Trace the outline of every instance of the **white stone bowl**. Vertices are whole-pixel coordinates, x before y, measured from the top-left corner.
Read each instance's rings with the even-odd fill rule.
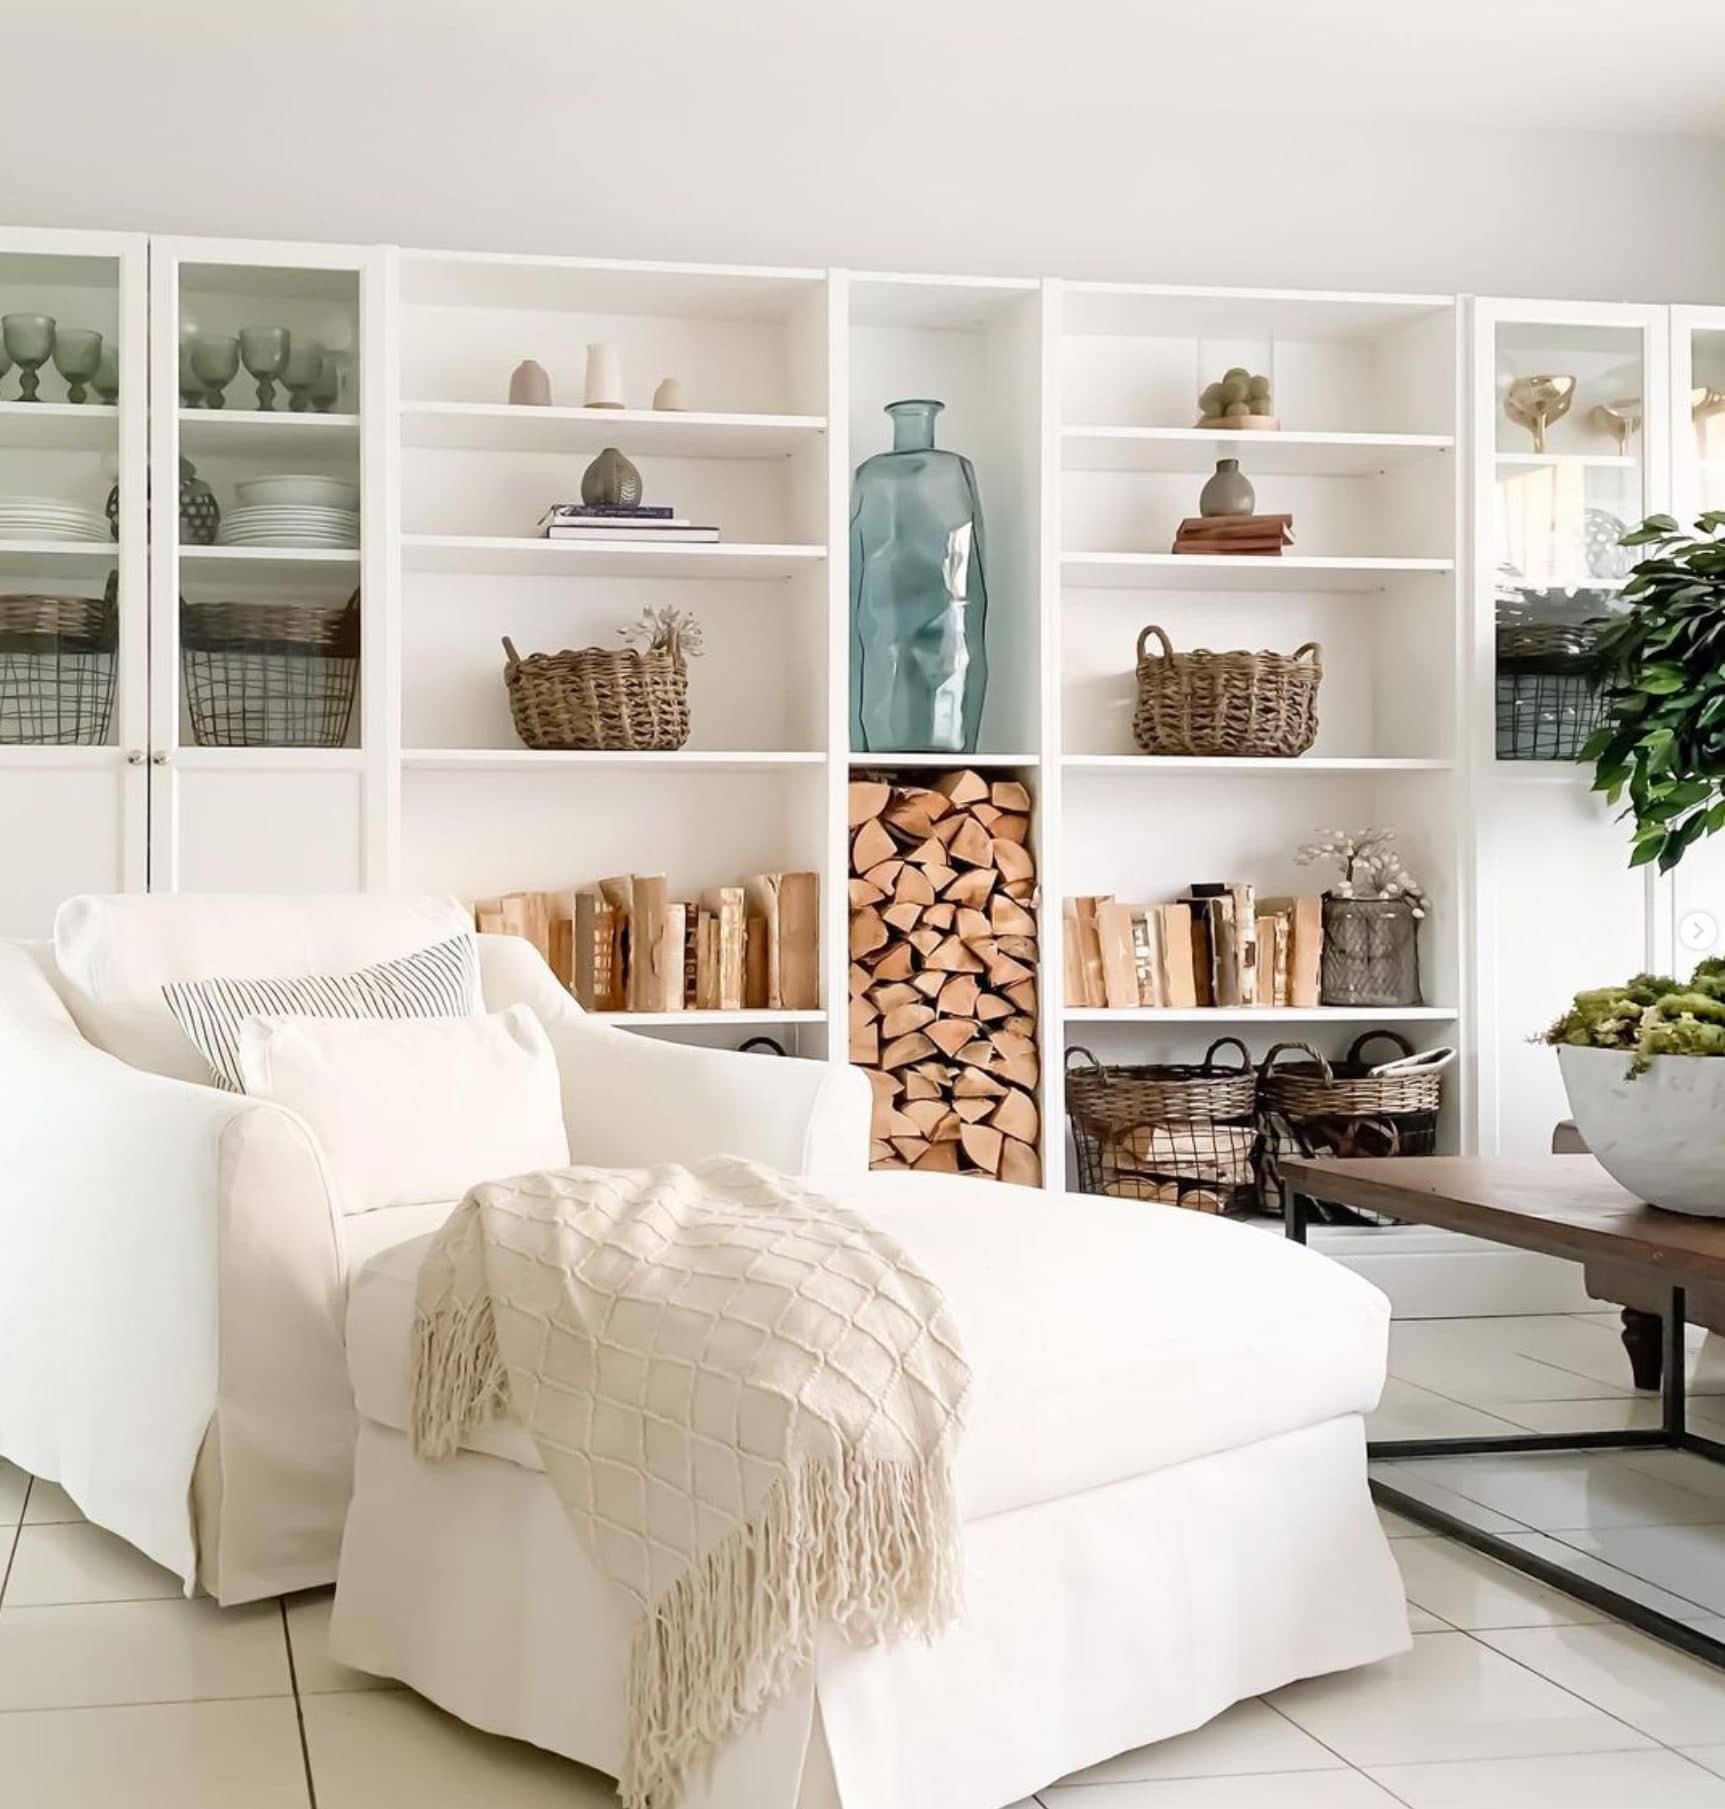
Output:
[[[353,511],[359,508],[359,486],[351,481],[315,474],[282,474],[244,481],[236,485],[236,494],[241,505],[311,505]]]
[[[1725,1217],[1725,1057],[1654,1056],[1645,1072],[1628,1079],[1631,1056],[1622,1051],[1560,1045],[1558,1055],[1572,1115],[1591,1152],[1619,1184],[1649,1204],[1694,1216]]]

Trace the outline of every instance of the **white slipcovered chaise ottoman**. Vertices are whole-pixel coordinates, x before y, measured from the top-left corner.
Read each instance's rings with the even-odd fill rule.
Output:
[[[1404,1592],[1366,1491],[1363,1420],[1383,1386],[1389,1307],[1377,1290],[1316,1254],[1239,1225],[1172,1209],[939,1178],[877,1176],[845,1193],[943,1287],[976,1377],[956,1470],[965,1519],[965,1615],[939,1640],[855,1652],[836,1641],[685,1799],[691,1809],[999,1809],[1079,1767],[1199,1725],[1231,1703],[1298,1678],[1376,1661],[1408,1646]],[[331,1637],[337,1658],[405,1683],[475,1726],[529,1741],[616,1776],[623,1748],[624,1678],[633,1626],[623,1599],[586,1556],[521,1427],[494,1422],[447,1462],[420,1461],[408,1445],[410,1333],[423,1238],[383,1251],[352,1281],[347,1346],[361,1429]]]

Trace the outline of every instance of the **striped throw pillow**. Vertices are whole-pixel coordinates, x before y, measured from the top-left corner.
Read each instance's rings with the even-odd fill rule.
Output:
[[[208,1062],[216,1085],[228,1091],[243,1091],[239,1061],[240,1027],[251,1016],[326,1018],[397,1019],[471,1016],[481,1010],[476,943],[473,935],[461,935],[422,950],[343,975],[171,982],[163,986],[164,999],[177,1022]]]

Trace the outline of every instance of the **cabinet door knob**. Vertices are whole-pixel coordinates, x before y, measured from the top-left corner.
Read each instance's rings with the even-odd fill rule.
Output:
[[[129,749],[126,753],[126,763],[130,766],[138,766],[144,764],[145,754],[141,749]]]
[[[165,767],[168,763],[168,753],[164,750],[156,750],[151,755],[151,764],[158,767]]]

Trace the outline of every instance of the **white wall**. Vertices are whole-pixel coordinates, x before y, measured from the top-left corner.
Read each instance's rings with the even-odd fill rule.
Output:
[[[64,0],[54,8],[11,7],[4,32],[9,75],[0,131],[7,222],[681,258],[1214,282],[1702,300],[1725,300],[1725,144],[1610,128],[1697,117],[1675,97],[1705,73],[1710,49],[1692,29],[1675,63],[1651,36],[1657,0],[1595,41],[1585,8],[1539,23],[1526,4],[1418,6],[1334,0],[1294,8],[1237,0],[1222,8],[967,0],[797,0],[308,0],[266,7],[255,0]],[[1199,41],[1211,10],[1233,35]]]

